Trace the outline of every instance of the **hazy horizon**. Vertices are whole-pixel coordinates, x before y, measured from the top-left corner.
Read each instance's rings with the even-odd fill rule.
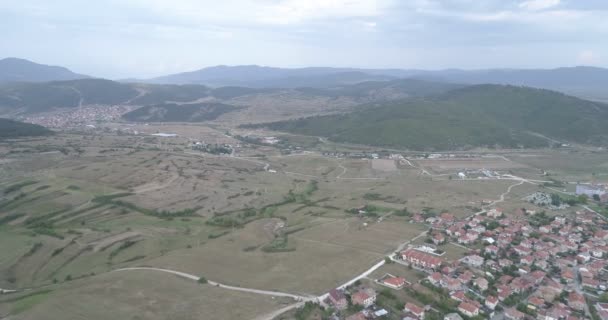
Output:
[[[218,65],[256,65],[287,68],[314,67],[384,68],[437,70],[448,69],[522,69],[568,67],[581,65],[607,67],[608,42],[600,40],[608,37],[608,3],[600,0],[581,1],[565,0],[490,0],[481,2],[469,0],[415,0],[411,1],[381,0],[229,0],[220,2],[185,0],[124,1],[106,0],[83,4],[75,0],[62,0],[51,3],[40,0],[25,0],[18,3],[0,3],[0,16],[5,26],[0,32],[6,45],[0,47],[0,57],[17,57],[44,64],[64,66],[75,72],[109,79],[145,78],[190,71]]]

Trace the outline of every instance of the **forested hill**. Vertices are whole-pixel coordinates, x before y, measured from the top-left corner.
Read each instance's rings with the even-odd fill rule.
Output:
[[[392,99],[413,96],[423,96],[445,92],[463,86],[451,84],[408,79],[389,81],[373,81],[344,86],[321,88],[259,88],[231,87],[211,88],[201,85],[166,85],[131,83],[124,83],[101,79],[81,79],[66,81],[57,81],[42,83],[16,83],[0,85],[0,112],[26,114],[49,112],[59,108],[73,108],[82,105],[111,105],[116,104],[125,105],[146,106],[176,103],[180,104],[189,103],[197,103],[206,100],[224,101],[244,96],[283,94],[290,96],[318,97],[333,98],[346,97],[356,100],[366,101]]]
[[[7,138],[13,138],[31,136],[44,136],[53,134],[53,132],[41,126],[2,118],[0,118],[0,139]]]
[[[204,103],[184,104],[180,105],[176,104],[162,104],[142,107],[123,115],[124,120],[139,122],[200,122],[213,120],[225,113],[239,109],[239,107],[213,102],[206,102]]]
[[[266,124],[262,125],[275,130],[311,135],[327,137],[335,141],[420,150],[445,150],[484,146],[519,147],[536,147],[549,145],[551,139],[599,145],[608,145],[608,128],[605,124],[608,119],[608,107],[603,104],[584,100],[547,90],[522,87],[498,85],[477,85],[454,90],[431,98],[409,100],[391,101],[371,106],[349,114],[314,117]]]

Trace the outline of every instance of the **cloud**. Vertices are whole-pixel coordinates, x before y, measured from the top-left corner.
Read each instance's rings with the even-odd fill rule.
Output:
[[[381,15],[386,7],[391,2],[384,0],[285,0],[276,4],[267,6],[263,8],[259,17],[261,22],[283,24],[299,23],[311,20],[362,17],[373,17]]]
[[[544,10],[547,9],[552,8],[559,5],[561,1],[559,0],[529,0],[519,3],[519,7],[525,10],[534,11]]]
[[[607,65],[608,42],[601,40],[608,37],[608,0],[303,0],[100,0],[92,1],[72,0],[32,0],[0,1],[0,37],[12,46],[0,46],[0,56],[18,56],[50,64],[65,65],[83,73],[116,77],[149,76],[195,69],[216,64],[258,64],[280,66],[351,66],[425,68],[548,67],[578,64]],[[65,47],[73,48],[66,55]]]
[[[208,23],[220,23],[226,25],[237,25],[266,24],[270,25],[279,24],[283,25],[304,23],[309,21],[330,19],[375,17],[381,15],[396,0],[262,0],[147,0],[111,0],[120,5],[126,4],[136,8],[163,16],[169,15],[189,20],[189,22]]]
[[[578,64],[587,65],[591,65],[598,64],[601,60],[599,55],[595,52],[591,50],[583,50],[578,54],[577,58],[577,62]]]

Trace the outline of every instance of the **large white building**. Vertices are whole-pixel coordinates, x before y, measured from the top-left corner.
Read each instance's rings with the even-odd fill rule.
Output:
[[[602,185],[591,185],[593,184],[586,185],[582,185],[580,184],[576,186],[576,194],[579,195],[586,195],[589,197],[594,197],[592,196],[596,194],[599,196],[601,196],[607,193],[608,193],[606,186]]]

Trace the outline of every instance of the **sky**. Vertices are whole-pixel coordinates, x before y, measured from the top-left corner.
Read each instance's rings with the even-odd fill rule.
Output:
[[[135,77],[144,78],[193,70],[216,65],[247,65],[252,64],[282,67],[324,66],[339,67],[423,69],[547,68],[582,65],[608,67],[608,0],[90,0],[0,0],[0,57],[18,57],[46,64],[65,66],[78,73],[114,79]]]

